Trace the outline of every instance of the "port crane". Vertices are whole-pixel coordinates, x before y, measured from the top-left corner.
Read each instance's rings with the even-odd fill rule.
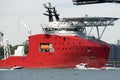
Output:
[[[91,4],[104,3],[120,3],[120,0],[72,0],[74,5],[80,5]]]

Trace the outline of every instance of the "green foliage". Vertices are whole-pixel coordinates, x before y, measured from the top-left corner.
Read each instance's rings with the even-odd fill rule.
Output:
[[[2,59],[4,54],[4,48],[2,47],[0,47],[0,59]]]
[[[26,45],[28,44],[24,45],[24,48],[25,54],[28,54],[28,45]]]
[[[16,46],[12,46],[10,47],[11,51],[11,54],[14,54],[14,52],[17,48],[19,45],[14,45]]]

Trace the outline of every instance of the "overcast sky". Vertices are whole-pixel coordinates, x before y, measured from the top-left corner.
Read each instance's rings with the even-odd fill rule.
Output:
[[[20,18],[26,25],[30,26],[31,31],[32,29],[32,34],[35,34],[42,33],[41,29],[40,24],[47,23],[48,19],[47,17],[42,14],[47,10],[44,9],[43,4],[46,3],[50,2],[55,5],[57,10],[59,14],[60,12],[60,17],[81,17],[86,15],[86,14],[91,17],[97,17],[95,16],[104,17],[115,17],[120,18],[120,4],[110,3],[99,4],[87,5],[76,6],[72,4],[72,0],[0,0],[0,32],[1,30],[4,34],[4,38],[6,39],[7,38],[12,45],[20,44],[26,40],[27,38],[27,31],[25,27],[21,24],[20,24],[18,29],[18,19]],[[102,40],[103,40],[109,43],[116,43],[117,40],[120,39],[120,20],[116,21],[114,26],[108,27],[102,38]]]

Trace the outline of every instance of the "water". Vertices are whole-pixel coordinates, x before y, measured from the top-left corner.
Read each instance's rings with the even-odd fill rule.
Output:
[[[11,70],[5,69],[3,70],[4,69],[0,70],[0,80],[120,80],[120,70],[86,70],[70,69],[21,69]]]

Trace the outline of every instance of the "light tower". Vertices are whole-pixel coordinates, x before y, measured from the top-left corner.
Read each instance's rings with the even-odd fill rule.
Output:
[[[6,38],[4,41],[4,59],[8,58],[11,54],[9,43],[9,42]]]

